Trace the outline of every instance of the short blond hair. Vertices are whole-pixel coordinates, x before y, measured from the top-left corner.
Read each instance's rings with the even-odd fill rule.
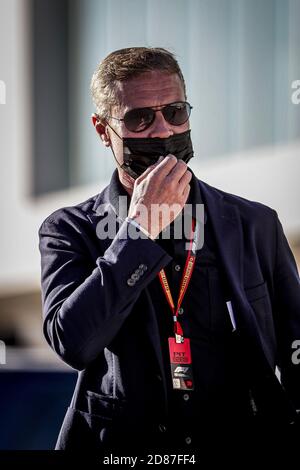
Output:
[[[99,64],[92,77],[91,84],[91,88],[92,98],[100,118],[104,120],[109,116],[112,105],[118,105],[117,86],[117,82],[127,80],[138,76],[146,72],[155,71],[160,71],[171,74],[177,74],[182,84],[185,96],[186,96],[186,90],[184,78],[178,63],[173,54],[164,48],[135,47],[117,50],[111,53]]]

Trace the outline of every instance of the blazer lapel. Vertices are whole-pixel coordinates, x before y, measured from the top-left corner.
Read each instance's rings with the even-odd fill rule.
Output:
[[[239,213],[236,206],[225,201],[223,195],[213,188],[200,181],[201,192],[208,216],[210,219],[220,256],[231,290],[240,296],[243,283],[243,254],[242,231],[241,223]],[[204,239],[205,241],[205,232]]]
[[[213,229],[220,257],[232,296],[232,303],[237,327],[244,335],[248,337],[259,355],[269,368],[268,355],[262,338],[260,332],[255,315],[248,301],[244,291],[243,280],[243,265],[244,249],[242,225],[238,207],[226,201],[224,195],[200,180],[199,182],[202,194]]]

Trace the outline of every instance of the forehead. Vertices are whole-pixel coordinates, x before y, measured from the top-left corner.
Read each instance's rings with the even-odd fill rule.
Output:
[[[125,111],[129,109],[141,107],[156,106],[172,102],[185,100],[184,92],[182,82],[177,74],[171,74],[159,71],[152,71],[144,73],[139,76],[122,82],[118,82],[117,91],[117,97],[120,104],[119,106]]]

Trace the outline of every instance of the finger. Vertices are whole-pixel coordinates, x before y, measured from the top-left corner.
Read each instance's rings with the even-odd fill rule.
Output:
[[[179,183],[179,181],[184,174],[186,173],[188,168],[186,163],[182,160],[178,160],[176,165],[173,167],[168,176],[173,180],[178,181]]]
[[[177,159],[174,155],[170,154],[163,158],[163,159],[157,166],[154,170],[154,174],[159,174],[162,178],[168,175],[172,169],[177,163]]]
[[[188,197],[191,187],[189,183],[185,188],[183,192],[183,197],[185,201],[186,202],[188,198]]]
[[[178,190],[179,194],[183,193],[185,188],[190,182],[192,178],[192,174],[188,169],[184,174],[179,181]]]
[[[160,156],[157,162],[149,166],[136,180],[137,183],[139,183],[144,180],[153,169],[161,162],[164,157],[162,156]]]

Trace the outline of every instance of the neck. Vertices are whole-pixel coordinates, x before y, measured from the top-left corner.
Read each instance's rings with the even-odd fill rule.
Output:
[[[123,187],[129,195],[131,198],[133,191],[133,190],[129,188],[128,188],[121,183]]]
[[[131,197],[133,192],[134,182],[135,180],[123,170],[118,168],[119,181],[125,190],[129,195]]]

